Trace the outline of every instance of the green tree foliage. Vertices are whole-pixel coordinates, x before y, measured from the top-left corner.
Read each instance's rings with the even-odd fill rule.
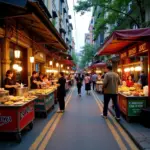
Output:
[[[76,63],[74,64],[78,64],[79,63],[79,59],[76,54],[75,51],[72,51],[72,55],[73,61]]]
[[[145,22],[145,15],[144,0],[79,0],[76,6],[75,7],[76,12],[81,12],[81,14],[83,14],[87,11],[90,11],[90,8],[94,7],[94,11],[99,5],[102,9],[101,12],[97,18],[94,28],[94,34],[96,39],[101,31],[105,31],[106,28],[107,30],[107,25],[110,25],[111,27],[111,31],[115,30],[118,25],[123,22],[125,22],[124,25],[127,26],[126,22],[132,22],[140,28],[141,27],[143,22]],[[130,14],[128,9],[129,3],[131,3],[132,1],[132,9],[134,9],[138,10],[139,13],[136,12],[134,15]],[[138,21],[137,18],[138,14],[140,15],[140,19]]]
[[[94,46],[95,45],[87,44],[83,47],[83,48],[81,52],[81,53],[80,68],[84,68],[84,67],[88,66],[89,63],[93,61],[93,58],[96,52],[96,50]]]

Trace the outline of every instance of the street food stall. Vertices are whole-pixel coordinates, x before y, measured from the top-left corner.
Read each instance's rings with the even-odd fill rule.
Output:
[[[30,94],[37,96],[37,99],[35,101],[35,112],[38,113],[42,113],[44,117],[47,117],[47,113],[50,109],[54,108],[55,102],[55,92],[57,88],[58,87],[52,86],[51,87],[44,89],[37,89],[29,91]]]
[[[119,86],[119,97],[118,101],[120,108],[121,112],[125,115],[128,120],[133,117],[135,117],[140,116],[141,110],[146,107],[149,104],[150,100],[149,101],[150,95],[150,84],[149,86],[150,80],[150,46],[149,42],[150,38],[150,28],[146,28],[144,29],[126,30],[122,30],[113,32],[110,36],[105,42],[103,46],[102,46],[97,54],[100,55],[106,55],[119,54],[120,56],[120,61],[118,67],[118,72],[120,75],[122,80],[125,81],[129,75],[135,78],[134,83],[131,87],[127,87],[124,83],[120,88]],[[148,85],[146,86],[148,90],[146,93],[144,90],[145,87],[142,87],[140,83],[138,83],[138,79],[140,75],[140,72],[144,70],[147,74],[148,80]]]
[[[33,127],[33,121],[35,117],[34,110],[34,101],[36,98],[35,96],[27,95],[25,96],[5,96],[0,98],[0,133],[15,133],[16,137],[16,140],[19,142],[21,142],[21,132],[25,127],[29,126],[30,129],[34,128]]]
[[[98,76],[98,78],[96,82],[96,90],[97,92],[101,92],[102,93],[103,79],[101,78],[103,71],[104,73],[104,68],[106,67],[106,63],[100,62],[101,63],[97,63],[90,66],[89,68],[93,70],[94,73],[95,71]],[[99,77],[100,75],[100,79]]]

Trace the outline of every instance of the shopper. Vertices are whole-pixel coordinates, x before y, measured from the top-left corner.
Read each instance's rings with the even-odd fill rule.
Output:
[[[84,79],[85,83],[85,89],[87,93],[87,95],[90,95],[91,85],[91,79],[88,73],[87,73]]]
[[[83,79],[80,73],[76,76],[77,90],[78,88],[78,95],[81,96],[81,91]]]
[[[118,85],[122,84],[121,83],[120,79],[118,74],[112,71],[112,66],[107,66],[106,69],[106,74],[105,74],[103,87],[104,89],[104,105],[103,112],[102,116],[105,118],[107,118],[107,115],[108,107],[110,99],[112,99],[115,109],[116,115],[116,119],[119,120],[120,120],[120,110],[117,102],[118,92]]]
[[[15,93],[15,87],[16,89],[19,85],[20,87],[20,84],[15,82],[13,79],[13,71],[9,70],[6,72],[6,77],[4,82],[4,86],[6,90],[8,90],[10,95],[14,95]]]
[[[62,72],[60,72],[60,77],[58,81],[58,85],[59,83],[60,85],[58,88],[57,94],[59,105],[60,111],[59,109],[58,113],[64,113],[65,109],[65,103],[66,89],[65,88],[66,80],[64,76],[64,73]]]
[[[92,78],[93,88],[94,91],[95,89],[96,82],[98,77],[96,73],[94,73],[91,78]]]

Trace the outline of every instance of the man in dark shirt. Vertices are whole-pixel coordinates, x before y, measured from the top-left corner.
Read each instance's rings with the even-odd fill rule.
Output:
[[[34,71],[33,70],[32,75],[30,79],[31,89],[37,89],[38,88],[38,84],[37,77],[38,75],[36,71]]]
[[[58,85],[59,83],[60,85],[58,88],[57,94],[58,96],[58,100],[60,109],[61,110],[57,112],[62,113],[63,113],[65,109],[65,103],[66,89],[65,88],[66,80],[64,76],[64,73],[62,72],[60,72],[60,76],[61,76],[58,81]]]
[[[140,76],[140,80],[142,85],[142,88],[147,85],[147,77],[144,72],[145,71],[142,71]]]

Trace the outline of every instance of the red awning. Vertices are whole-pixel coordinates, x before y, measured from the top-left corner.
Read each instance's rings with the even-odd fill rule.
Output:
[[[118,53],[126,47],[131,45],[135,43],[136,42],[148,41],[149,40],[148,37],[150,38],[150,28],[143,28],[141,29],[136,29],[132,30],[134,29],[126,30],[118,30],[113,32],[108,38],[105,42],[103,46],[101,48],[100,47],[98,52],[97,55],[107,55],[116,54]]]
[[[70,60],[63,60],[61,61],[60,62],[60,63],[70,66],[75,66],[74,62]]]
[[[95,68],[99,67],[103,68],[106,67],[106,63],[97,63],[92,65],[88,68]]]

